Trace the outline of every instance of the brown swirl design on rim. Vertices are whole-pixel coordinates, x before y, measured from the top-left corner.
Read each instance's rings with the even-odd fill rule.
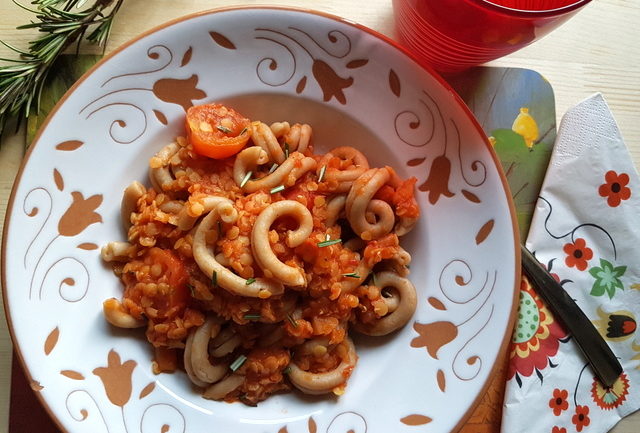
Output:
[[[462,177],[465,182],[468,185],[472,187],[477,187],[483,185],[487,178],[487,170],[486,166],[483,162],[479,160],[475,160],[471,162],[470,167],[473,172],[478,172],[479,169],[482,169],[481,173],[481,177],[478,181],[474,182],[468,179],[468,175],[465,171],[465,165],[463,162],[462,150],[462,146],[459,128],[455,122],[451,118],[450,120],[451,124],[455,133],[457,143],[458,151],[458,157],[459,165]]]
[[[36,203],[28,212],[27,209],[27,202],[33,194],[35,194],[37,191],[44,192],[48,199],[48,208],[47,215],[37,231],[35,235],[29,243],[23,258],[23,265],[26,270],[27,266],[27,258],[32,247],[38,237],[39,237],[50,218],[52,210],[53,199],[50,192],[45,187],[38,187],[30,190],[25,196],[23,203],[23,211],[26,216],[33,218],[39,214],[40,210]]]
[[[458,372],[458,361],[461,354],[464,350],[487,326],[492,318],[495,306],[491,305],[490,313],[484,323],[471,338],[469,338],[456,354],[452,362],[452,371],[457,378],[463,381],[471,381],[477,377],[482,369],[483,364],[482,357],[475,355],[470,356],[466,358],[466,363],[469,365],[474,365],[479,364],[475,372],[469,376],[465,376],[461,373]]]
[[[396,134],[401,141],[410,146],[419,148],[426,146],[432,142],[436,136],[437,131],[441,133],[443,137],[443,153],[446,153],[447,139],[447,130],[441,110],[435,100],[427,93],[423,91],[424,96],[428,99],[429,103],[422,98],[418,99],[418,103],[425,109],[421,114],[411,110],[405,110],[397,114],[394,120],[394,126]],[[409,130],[414,131],[414,135],[426,136],[423,142],[417,143],[407,137]],[[438,123],[442,125],[442,129],[438,131]],[[428,133],[424,134],[420,131],[425,131]],[[398,88],[401,85],[397,84]]]
[[[59,237],[74,237],[80,234],[91,225],[102,221],[101,215],[95,211],[102,202],[102,194],[97,194],[87,198],[79,191],[70,192],[72,202],[60,218],[57,227],[57,233],[42,250],[31,273],[31,278],[29,286],[28,299],[32,299],[34,295],[34,286],[36,275],[41,266],[44,256]],[[74,257],[67,256],[58,259],[48,267],[43,276],[38,287],[38,299],[42,300],[44,286],[50,273],[55,269],[69,263],[80,266],[86,278],[86,284],[80,294],[75,296],[68,295],[63,292],[64,287],[74,287],[77,279],[72,276],[67,276],[59,283],[58,290],[60,297],[67,302],[77,302],[83,299],[88,291],[90,280],[90,276],[87,268],[82,261]],[[50,220],[53,204],[53,195],[44,187],[37,187],[28,192],[23,201],[23,212],[30,217],[35,217],[39,212],[39,208],[34,205],[29,212],[28,200],[37,191],[44,192],[48,200],[49,210],[47,215],[34,237],[30,242],[23,257],[23,265],[27,270],[27,258],[31,249]],[[61,192],[64,188],[64,180],[62,174],[56,169],[54,175],[54,182]],[[79,245],[90,245],[89,243]]]
[[[454,259],[445,265],[441,271],[438,281],[440,291],[444,295],[446,299],[455,304],[465,304],[472,301],[480,295],[486,286],[488,279],[488,274],[486,275],[485,280],[480,289],[468,298],[458,299],[453,299],[453,295],[450,294],[451,287],[446,283],[453,282],[458,287],[467,287],[474,280],[473,271],[467,262],[459,259]]]
[[[184,433],[186,432],[186,418],[178,408],[173,405],[165,403],[156,403],[158,404],[153,404],[144,410],[141,417],[139,429],[140,433],[145,433],[146,431],[153,432],[159,432],[164,433],[178,431]],[[154,428],[145,429],[145,424],[149,422],[161,422],[161,416],[166,416],[168,408],[173,411],[180,417],[181,425],[181,429],[175,430],[168,424],[164,421],[160,429]],[[157,410],[161,411],[153,417],[153,412],[149,416],[149,411],[156,411]]]
[[[129,87],[109,91],[94,99],[85,105],[77,114],[83,114],[100,102],[119,94],[128,94],[140,92],[151,92],[159,101],[180,105],[185,111],[192,105],[194,100],[199,100],[206,97],[206,93],[197,87],[198,76],[193,74],[185,79],[166,77],[160,78],[154,82],[152,88],[136,87]],[[121,117],[111,121],[109,128],[109,135],[114,142],[121,144],[129,144],[134,142],[144,135],[148,127],[148,117],[146,112],[135,103],[126,101],[116,101],[102,104],[88,112],[84,118],[87,119],[104,110],[115,107],[124,107],[131,113],[135,113],[138,119],[128,122]],[[114,76],[103,82],[101,88],[111,82],[120,78],[147,75],[157,73],[165,70],[174,63],[174,55],[171,49],[164,45],[154,45],[147,50],[147,56],[154,60],[163,60],[159,66],[149,70],[127,73]],[[182,68],[190,62],[193,54],[193,48],[189,45],[179,62],[178,68]],[[154,109],[152,111],[160,123],[167,125],[166,116],[160,110]],[[121,136],[117,129],[126,131],[126,136]],[[134,129],[129,128],[129,122],[138,126]],[[122,110],[117,110],[118,116],[122,115]]]
[[[109,135],[114,142],[121,144],[128,144],[132,143],[141,137],[146,132],[148,125],[147,116],[143,109],[132,103],[120,102],[116,102],[114,103],[106,104],[90,112],[85,118],[88,119],[98,112],[99,112],[110,107],[121,106],[130,108],[142,116],[141,130],[136,135],[135,130],[132,138],[118,138],[114,132],[114,128],[117,126],[121,129],[126,129],[128,125],[126,121],[122,119],[116,119],[111,122],[109,129]],[[133,90],[151,90],[149,89],[124,89],[120,91]],[[137,124],[139,122],[133,122]]]
[[[122,426],[125,432],[129,433],[129,428],[125,414],[125,407],[130,403],[133,392],[133,373],[137,366],[136,362],[132,360],[122,362],[117,350],[111,349],[107,356],[107,365],[93,369],[92,373],[99,378],[108,401],[120,409]],[[173,405],[166,403],[154,403],[146,407],[142,412],[134,411],[140,418],[138,432],[143,433],[147,431],[162,432],[169,432],[172,427],[171,423],[166,422],[167,408],[178,414],[174,422],[180,423],[181,427],[172,431],[186,432],[186,419],[183,413]],[[102,409],[96,398],[87,389],[75,389],[68,394],[65,401],[66,408],[71,418],[78,422],[83,422],[89,418],[90,412],[86,407],[89,402],[98,413],[107,432],[114,427],[112,422],[107,423]],[[60,374],[71,380],[78,381],[88,380],[82,373],[71,370],[63,370]],[[155,382],[150,382],[139,392],[138,401],[146,397],[155,390]],[[163,424],[160,426],[155,426],[158,422]],[[147,429],[151,423],[151,428]]]
[[[338,59],[342,59],[351,53],[352,46],[350,38],[344,33],[338,30],[332,30],[326,33],[326,37],[329,42],[334,46],[339,48],[340,40],[344,41],[345,46],[342,54],[332,52],[326,47],[321,44],[313,37],[308,33],[297,27],[290,26],[289,29],[296,31],[305,35],[318,47],[327,54],[332,57]]]
[[[168,59],[158,67],[154,69],[144,71],[128,73],[117,75],[110,78],[103,82],[100,87],[103,87],[112,81],[121,78],[141,75],[145,75],[161,71],[167,68],[173,61],[173,54],[171,50],[167,47],[163,45],[155,45],[147,49],[147,57],[153,60],[162,60],[161,55],[162,51],[163,52],[168,55]]]
[[[438,360],[438,351],[443,347],[455,341],[460,334],[460,328],[468,324],[487,307],[496,286],[498,278],[497,270],[486,273],[484,280],[477,291],[472,291],[467,297],[458,299],[449,292],[450,287],[445,283],[451,279],[457,287],[468,287],[474,280],[473,273],[470,267],[465,261],[455,259],[449,262],[441,271],[439,281],[439,287],[442,294],[448,301],[455,305],[463,305],[468,304],[476,299],[485,292],[484,299],[480,304],[467,318],[456,324],[449,321],[441,321],[424,324],[416,322],[412,325],[418,336],[412,339],[410,346],[416,348],[425,347],[429,355],[434,359]],[[477,355],[468,356],[466,360],[468,365],[478,365],[477,369],[470,376],[460,373],[459,360],[461,355],[467,346],[485,329],[493,315],[495,305],[491,304],[490,312],[487,319],[471,337],[466,340],[456,353],[451,365],[452,372],[459,380],[468,381],[475,379],[479,374],[483,365],[481,357]],[[436,376],[437,383],[443,393],[445,389],[445,374],[443,370],[439,369]],[[440,300],[436,300],[437,309],[448,309]],[[432,298],[430,298],[430,304],[435,308]],[[453,278],[448,277],[453,272]]]
[[[354,425],[356,422],[358,425],[355,430],[351,427],[346,433],[366,433],[368,430],[368,426],[365,418],[361,415],[352,411],[347,411],[336,415],[327,427],[326,433],[340,433],[345,432],[344,428]]]
[[[78,422],[82,422],[88,419],[91,414],[84,404],[80,404],[80,408],[76,409],[72,408],[73,400],[78,400],[82,394],[83,395],[89,398],[99,415],[103,425],[108,432],[110,431],[108,424],[96,400],[87,390],[81,389],[77,389],[70,392],[65,399],[65,406],[70,417]]]
[[[304,51],[312,61],[311,74],[322,91],[324,101],[327,102],[334,98],[344,106],[347,102],[344,90],[353,85],[355,79],[350,76],[344,78],[336,71],[335,67],[350,69],[356,69],[364,66],[368,63],[368,59],[358,59],[352,60],[343,65],[333,65],[329,63],[330,59],[343,60],[352,52],[351,41],[347,35],[340,31],[334,30],[329,31],[326,36],[328,41],[339,49],[342,41],[344,48],[339,52],[333,52],[310,34],[296,27],[288,27],[287,31],[299,33],[310,42],[303,41],[283,31],[265,28],[256,28],[255,31],[265,35],[255,36],[255,40],[264,40],[278,45],[284,48],[288,55],[290,66],[285,73],[273,74],[281,68],[277,59],[273,57],[264,57],[256,64],[256,75],[263,84],[273,87],[285,85],[293,79],[297,72],[299,60],[289,44],[296,45]],[[298,80],[296,90],[297,94],[303,92],[306,86],[307,76],[305,75]],[[272,78],[267,75],[271,74],[277,78]]]
[[[65,291],[64,292],[65,287],[76,287],[76,283],[77,277],[67,276],[60,281],[58,287],[58,291],[60,298],[67,302],[72,303],[79,302],[87,295],[90,284],[90,274],[86,266],[81,261],[74,257],[63,257],[54,262],[46,271],[41,283],[38,292],[38,299],[42,300],[44,286],[50,272],[56,268],[60,267],[66,270],[69,270],[69,263],[80,266],[84,273],[86,280],[86,284],[82,285],[79,294],[73,296]]]

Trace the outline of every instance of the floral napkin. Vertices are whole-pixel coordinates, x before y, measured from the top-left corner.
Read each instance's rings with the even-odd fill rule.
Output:
[[[587,315],[606,340],[622,364],[624,371],[611,389],[604,387],[594,376],[593,372],[570,335],[560,326],[526,279],[522,280],[518,314],[509,354],[510,359],[501,430],[505,433],[525,432],[550,433],[589,432],[600,433],[608,431],[622,418],[640,408],[640,336],[636,321],[640,316],[640,179],[621,137],[618,127],[601,94],[595,94],[566,113],[562,120],[551,159],[535,210],[526,245],[547,268]]]

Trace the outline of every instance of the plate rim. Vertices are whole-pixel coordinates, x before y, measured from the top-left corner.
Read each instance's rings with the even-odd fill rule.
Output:
[[[32,143],[23,157],[12,187],[5,215],[2,236],[0,266],[0,284],[2,288],[3,307],[13,350],[18,360],[23,373],[31,386],[34,381],[26,364],[23,353],[14,331],[14,325],[7,299],[7,241],[16,194],[23,177],[23,172],[33,152],[40,141],[41,135],[58,111],[81,84],[105,63],[135,43],[146,37],[179,23],[200,17],[233,11],[249,10],[273,10],[314,15],[333,20],[364,32],[389,45],[413,61],[441,85],[460,107],[470,120],[472,125],[479,133],[493,161],[506,194],[514,242],[515,267],[511,310],[507,324],[497,355],[497,359],[504,359],[508,348],[515,322],[518,303],[519,286],[521,278],[521,257],[518,253],[521,242],[514,203],[508,183],[499,159],[488,138],[475,116],[462,99],[438,72],[395,40],[377,31],[350,19],[326,12],[303,7],[268,5],[248,5],[244,6],[230,6],[207,9],[186,14],[164,22],[137,35],[115,48],[101,59],[80,77],[64,94],[51,110],[40,127]],[[501,364],[496,362],[491,368],[485,381],[469,407],[451,432],[458,432],[466,423],[478,406],[483,396],[496,377]],[[42,394],[34,390],[35,396],[50,418],[63,433],[70,433],[51,408]]]

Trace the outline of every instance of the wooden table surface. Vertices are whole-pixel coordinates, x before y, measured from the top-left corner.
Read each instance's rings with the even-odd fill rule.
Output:
[[[538,71],[549,80],[555,92],[558,120],[568,108],[595,92],[602,92],[617,120],[636,167],[640,167],[640,51],[640,3],[636,0],[595,0],[567,23],[540,41],[514,54],[491,63],[492,65],[531,68]],[[174,17],[213,7],[242,4],[265,4],[265,1],[239,1],[218,0],[214,2],[203,0],[126,0],[116,19],[107,48],[107,52],[142,32]],[[327,0],[320,2],[309,0],[293,0],[285,1],[271,0],[267,3],[317,9],[343,17],[367,26],[394,38],[393,8],[390,0]],[[0,152],[0,235],[10,191],[22,157],[24,134],[4,135]],[[29,22],[30,14],[16,6],[11,0],[0,0],[0,39],[12,45],[24,48],[34,33],[27,30],[16,31],[14,27]],[[7,432],[11,363],[11,344],[4,318],[4,310],[0,308],[0,432]],[[640,411],[622,421],[612,431],[616,433],[635,433],[640,431]],[[0,57],[13,56],[7,48],[0,46]]]

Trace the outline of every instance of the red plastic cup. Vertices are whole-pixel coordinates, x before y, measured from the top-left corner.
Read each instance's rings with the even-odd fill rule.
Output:
[[[396,28],[400,41],[440,72],[457,72],[509,54],[536,41],[569,19],[591,0],[393,0]]]

